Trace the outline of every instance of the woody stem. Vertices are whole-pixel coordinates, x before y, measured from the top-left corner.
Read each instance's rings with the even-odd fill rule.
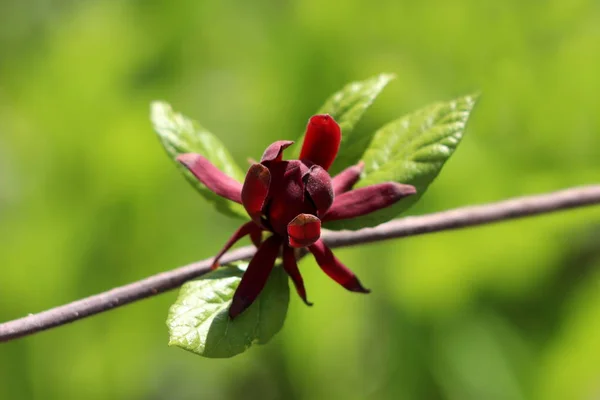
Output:
[[[356,245],[397,238],[475,226],[597,204],[600,204],[600,185],[590,185],[539,195],[521,197],[484,205],[466,207],[415,217],[408,217],[392,221],[374,228],[366,228],[358,231],[324,232],[321,239],[331,248]],[[64,305],[18,319],[0,324],[0,342],[4,342],[62,325],[177,288],[185,282],[209,272],[212,262],[211,258],[171,270]],[[256,250],[254,246],[249,246],[227,253],[221,259],[223,264],[251,258]]]

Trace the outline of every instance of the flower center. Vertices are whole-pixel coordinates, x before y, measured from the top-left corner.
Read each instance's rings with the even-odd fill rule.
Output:
[[[267,226],[274,232],[283,236],[287,236],[287,226],[297,215],[302,213],[316,215],[317,209],[306,190],[305,183],[303,178],[309,171],[309,166],[298,160],[290,160],[288,161],[274,162],[270,163],[269,168],[271,175],[271,180],[270,191],[268,197],[269,199],[264,210]]]

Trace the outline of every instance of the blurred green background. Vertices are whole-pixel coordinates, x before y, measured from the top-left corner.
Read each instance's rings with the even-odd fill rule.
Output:
[[[337,4],[318,1],[140,1],[5,0],[0,3],[0,321],[20,317],[215,254],[238,223],[215,212],[180,175],[166,156],[151,128],[148,116],[150,100],[164,99],[220,136],[242,166],[275,139],[294,139],[328,95],[350,81],[389,71],[398,74],[358,126],[364,133],[426,104],[481,90],[483,94],[470,122],[464,141],[412,215],[600,181],[600,3],[594,0],[504,1],[345,1]],[[293,295],[286,326],[271,343],[229,360],[204,359],[167,345],[166,313],[177,292],[172,292],[60,328],[0,345],[0,399],[9,399],[457,399],[597,399],[600,394],[600,208],[589,208],[556,215],[335,251],[373,292],[367,297],[343,291],[307,258],[300,263],[314,308],[307,308]]]

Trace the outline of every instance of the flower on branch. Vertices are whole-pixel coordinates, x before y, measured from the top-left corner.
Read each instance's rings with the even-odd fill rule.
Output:
[[[300,297],[309,306],[302,277],[298,269],[295,249],[306,247],[312,253],[321,269],[334,280],[349,291],[368,293],[354,273],[342,264],[320,238],[322,224],[331,221],[358,217],[389,206],[405,197],[417,193],[413,186],[390,182],[353,189],[363,169],[363,162],[347,168],[333,178],[327,172],[337,155],[341,140],[341,129],[331,116],[325,114],[312,116],[308,123],[305,137],[299,160],[283,160],[283,152],[293,141],[276,141],[265,150],[259,163],[253,164],[249,169],[243,184],[226,175],[201,155],[190,153],[180,155],[177,159],[186,167],[209,189],[218,195],[243,205],[251,219],[234,233],[214,259],[213,268],[217,268],[220,257],[243,237],[249,236],[258,249],[251,261],[234,295],[229,311],[230,318],[234,318],[250,306],[264,287],[277,258],[281,252],[285,270],[292,280]],[[271,234],[263,242],[263,231]]]

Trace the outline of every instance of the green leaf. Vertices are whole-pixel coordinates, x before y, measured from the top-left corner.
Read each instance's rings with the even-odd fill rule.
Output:
[[[275,266],[265,287],[253,304],[233,321],[228,318],[228,311],[232,297],[240,282],[243,272],[240,268],[235,267],[218,269],[203,276],[199,279],[185,283],[181,289],[177,301],[171,306],[167,320],[170,336],[169,345],[179,347],[205,357],[214,358],[228,358],[243,352],[255,344],[265,344],[282,328],[287,312],[289,300],[289,289],[287,276],[281,267]]]
[[[402,200],[390,207],[362,217],[344,221],[336,221],[326,225],[326,229],[356,229],[378,225],[396,217],[414,204],[425,192],[428,187],[438,174],[447,160],[452,155],[462,139],[466,124],[477,98],[477,95],[469,95],[447,102],[439,102],[407,115],[384,126],[376,132],[362,159],[365,163],[365,171],[357,187],[362,187],[378,183],[391,181],[416,186],[417,194]]]
[[[368,138],[354,134],[354,128],[364,113],[383,89],[391,80],[396,77],[392,74],[381,74],[366,80],[354,82],[348,84],[342,89],[331,96],[319,110],[316,114],[330,114],[337,121],[341,128],[342,132],[342,140],[338,156],[329,171],[333,175],[350,165],[354,162],[358,161],[366,148],[365,141],[368,143]],[[303,135],[296,143],[299,145],[295,147],[294,158],[298,158],[304,137]],[[356,145],[359,142],[364,145]]]
[[[189,181],[200,193],[203,197],[214,205],[218,210],[224,214],[244,219],[249,218],[241,205],[219,196],[208,189],[184,167],[175,160],[179,154],[188,153],[196,153],[205,157],[225,173],[241,182],[244,180],[244,173],[233,160],[231,156],[219,139],[194,121],[178,113],[174,112],[168,103],[156,101],[151,104],[151,117],[154,128],[168,154]]]

